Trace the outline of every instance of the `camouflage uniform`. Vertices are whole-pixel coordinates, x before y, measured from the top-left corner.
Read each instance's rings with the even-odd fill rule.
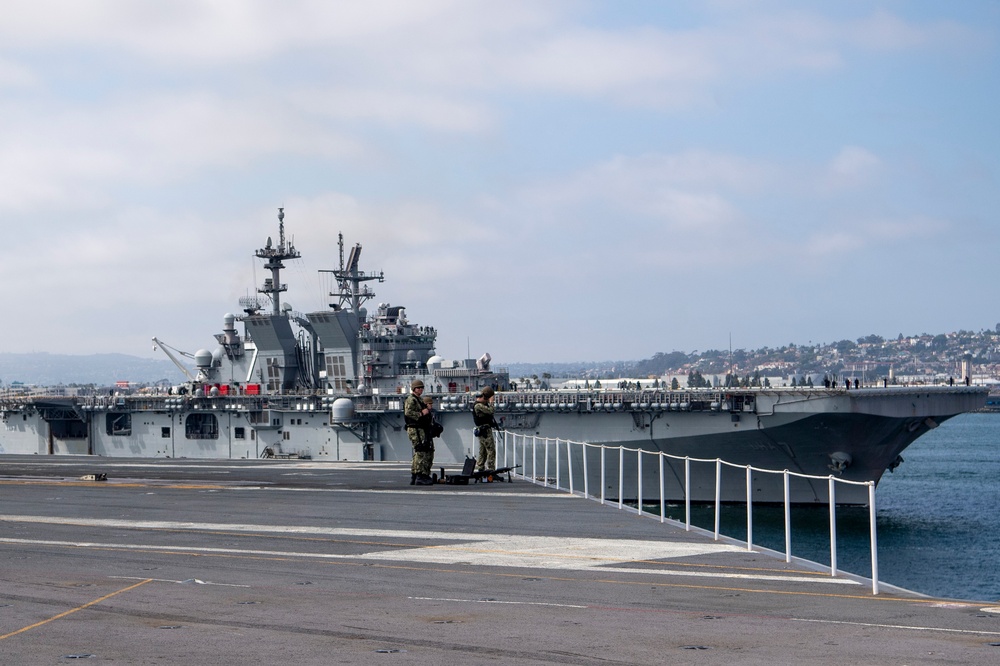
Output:
[[[422,411],[426,406],[421,398],[411,393],[406,399],[404,406],[404,417],[407,422],[406,430],[413,449],[413,455],[411,467],[411,474],[430,477],[433,463],[433,450],[425,444],[428,438],[424,428],[417,425],[409,425],[419,421],[423,418]]]
[[[496,446],[492,424],[495,411],[495,407],[484,400],[478,400],[475,404],[473,410],[475,420],[480,430],[478,438],[479,446],[476,469],[480,471],[485,469],[492,470],[496,469]]]
[[[418,430],[421,430],[424,438],[424,444],[421,451],[429,457],[426,463],[427,474],[431,474],[430,470],[433,468],[434,448],[433,439],[440,435],[440,431],[435,432],[435,426],[439,427],[434,416],[433,405],[433,399],[430,397],[423,397],[423,402],[425,406],[429,411],[418,420]]]

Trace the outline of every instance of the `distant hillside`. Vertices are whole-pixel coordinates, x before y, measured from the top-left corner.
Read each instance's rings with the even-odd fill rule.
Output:
[[[138,383],[153,383],[164,379],[173,385],[184,380],[182,373],[167,359],[149,359],[120,354],[70,355],[42,353],[16,354],[0,352],[0,385],[7,386],[14,382],[21,382],[28,385],[47,385],[94,384],[107,387],[118,381],[128,381]]]
[[[613,378],[658,377],[670,374],[726,375],[731,372],[737,377],[821,374],[881,377],[889,375],[934,379],[961,378],[966,371],[975,377],[1000,377],[1000,327],[993,330],[969,331],[903,336],[887,339],[874,334],[855,339],[805,345],[790,344],[775,348],[720,350],[687,353],[677,351],[655,353],[652,358],[637,360],[523,363],[494,360],[493,369],[507,368],[512,380],[535,377],[604,379]],[[180,371],[167,359],[150,359],[118,354],[99,354],[84,356],[42,353],[20,354],[0,353],[0,387],[19,382],[30,385],[89,384],[108,386],[120,381],[150,384],[165,380],[171,384],[181,383],[184,379]]]
[[[628,376],[636,361],[604,361],[596,362],[592,361],[535,363],[513,363],[493,362],[493,368],[507,368],[511,379],[515,379],[534,376],[539,377],[546,375],[558,378],[603,378]]]

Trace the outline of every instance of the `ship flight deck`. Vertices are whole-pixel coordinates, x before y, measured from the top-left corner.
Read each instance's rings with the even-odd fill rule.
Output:
[[[526,482],[410,487],[408,465],[396,463],[322,463],[298,460],[158,460],[7,456],[0,467],[0,656],[2,663],[63,663],[67,659],[129,663],[460,664],[865,663],[997,663],[1000,659],[1000,604],[936,599],[885,586],[877,597],[863,578],[831,576],[820,567],[778,558]]]

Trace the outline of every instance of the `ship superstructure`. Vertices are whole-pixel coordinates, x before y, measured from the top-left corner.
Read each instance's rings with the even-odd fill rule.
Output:
[[[361,244],[346,251],[342,234],[339,238],[339,268],[327,271],[337,282],[327,309],[302,315],[281,302],[283,262],[301,257],[284,230],[284,211],[279,209],[279,235],[255,253],[269,272],[255,297],[241,299],[242,315],[226,314],[213,351],[181,352],[155,338],[153,343],[181,368],[190,381],[165,393],[75,396],[13,395],[0,396],[0,453],[207,458],[297,457],[318,460],[409,460],[411,453],[401,407],[413,379],[424,381],[445,431],[436,442],[435,465],[460,465],[476,446],[471,411],[475,392],[489,385],[497,391],[497,418],[506,430],[540,438],[559,438],[709,459],[719,458],[735,464],[821,475],[834,474],[850,480],[875,480],[901,462],[900,453],[919,436],[957,414],[982,408],[988,391],[981,387],[756,388],[512,390],[506,370],[492,368],[490,354],[450,362],[436,354],[437,330],[410,322],[403,306],[379,303],[370,314],[364,305],[376,297],[369,283],[384,282],[384,274],[360,270]],[[689,489],[694,500],[714,500],[715,469],[693,472]],[[778,477],[754,479],[754,501],[781,501],[784,493]],[[826,484],[796,483],[793,502],[825,502]],[[745,476],[736,474],[723,487],[723,499],[746,500]],[[683,471],[671,470],[679,483],[667,491],[672,499],[683,498]],[[866,503],[867,495],[860,486],[857,495],[838,494],[838,502]],[[191,371],[174,353],[194,361]]]

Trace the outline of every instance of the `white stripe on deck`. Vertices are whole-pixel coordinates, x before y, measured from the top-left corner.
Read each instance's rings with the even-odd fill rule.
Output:
[[[659,541],[464,533],[434,531],[390,530],[184,522],[68,518],[14,515],[0,515],[0,521],[9,522],[130,529],[186,530],[386,539],[416,539],[438,543],[428,545],[385,549],[384,544],[372,544],[377,550],[346,555],[333,553],[201,547],[197,546],[61,541],[3,538],[0,543],[89,548],[107,548],[297,558],[368,560],[443,565],[455,565],[621,573],[637,575],[661,575],[705,578],[857,585],[853,580],[816,575],[808,576],[756,574],[719,571],[682,570],[666,568],[664,560],[721,553],[746,552],[740,547],[710,542]]]

